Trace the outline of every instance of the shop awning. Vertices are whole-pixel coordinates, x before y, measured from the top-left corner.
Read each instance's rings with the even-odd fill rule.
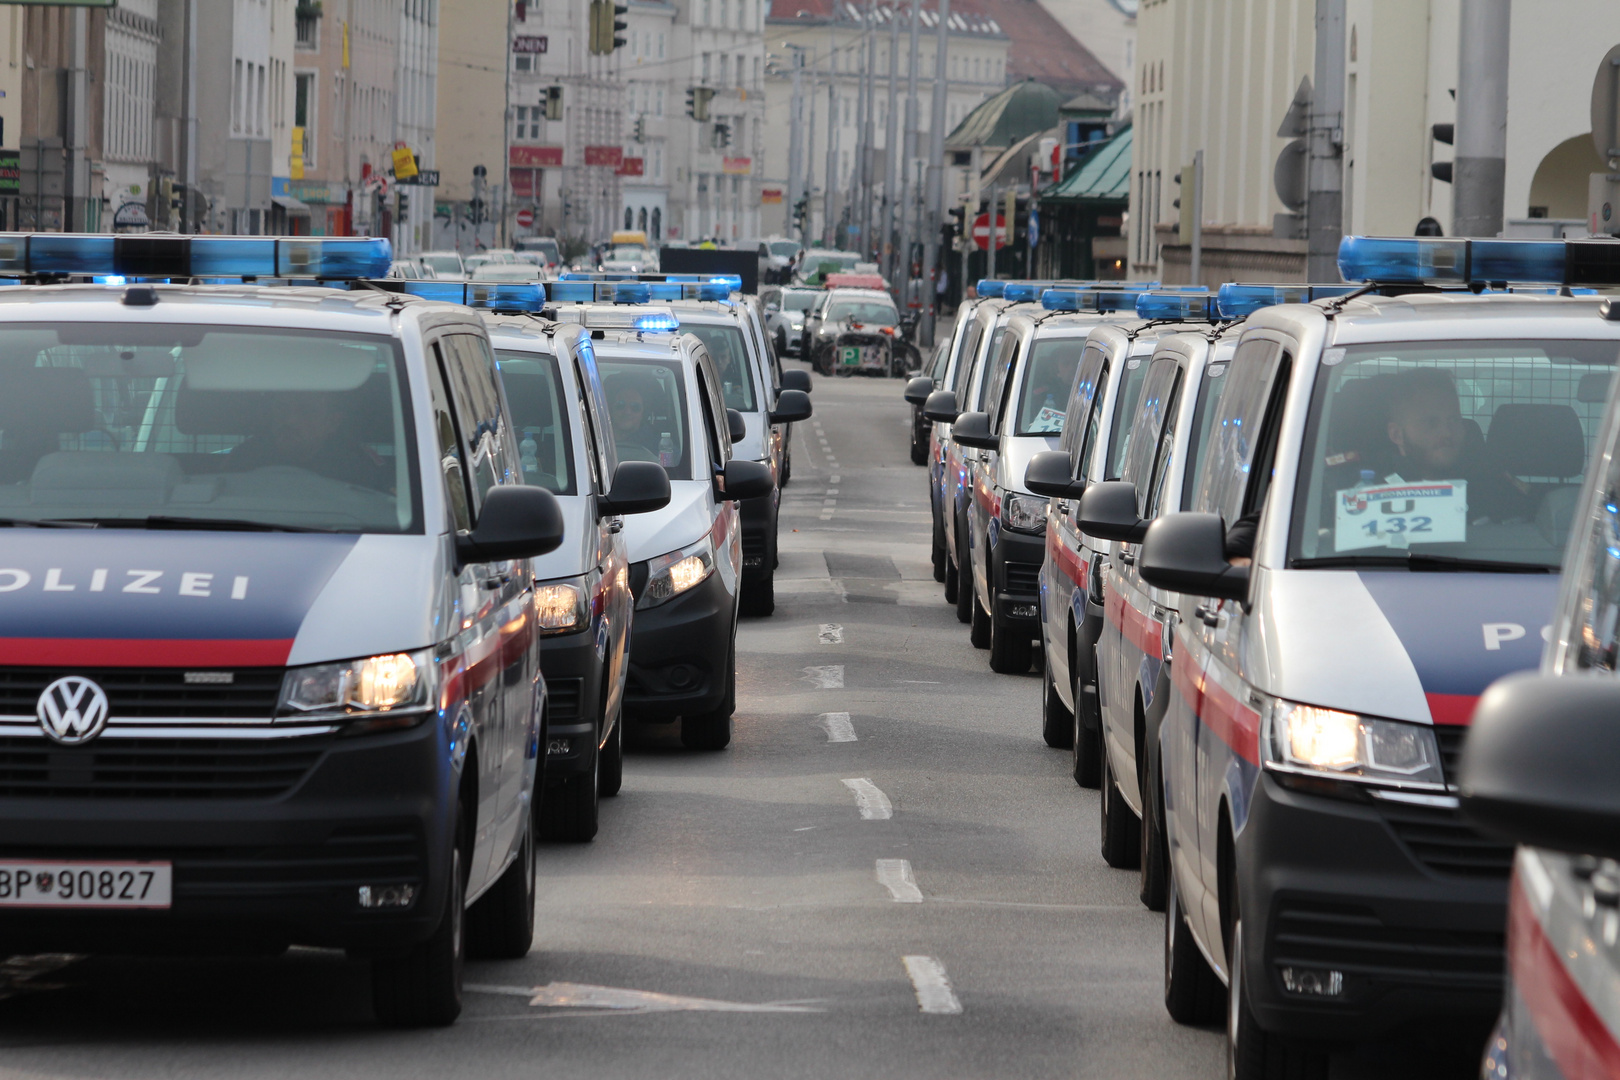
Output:
[[[309,205],[298,199],[283,195],[272,195],[272,202],[276,205],[282,207],[288,214],[309,216],[311,212]]]
[[[1043,190],[1040,195],[1043,202],[1128,201],[1131,166],[1132,128],[1127,126],[1109,138],[1090,154],[1076,170],[1063,180]]]

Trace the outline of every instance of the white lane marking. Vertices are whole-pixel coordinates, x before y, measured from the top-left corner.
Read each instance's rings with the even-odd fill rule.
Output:
[[[833,712],[819,714],[818,721],[827,734],[827,742],[832,743],[858,741],[848,712]]]
[[[828,488],[826,492],[827,495],[836,495],[840,494],[839,488]]]
[[[803,668],[804,678],[812,682],[814,689],[844,689],[844,665],[826,665],[824,666],[808,666]]]
[[[831,507],[836,506],[838,500],[831,498],[824,498],[823,503],[823,507]]]
[[[917,884],[909,861],[904,859],[877,859],[876,864],[876,878],[879,883],[889,890],[894,901],[904,903],[922,903],[923,897]]]
[[[543,986],[527,988],[468,983],[464,988],[470,992],[528,997],[531,1007],[596,1009],[635,1013],[691,1011],[758,1013],[804,1013],[825,1011],[810,1005],[774,1003],[747,1003],[566,982],[553,982]]]
[[[867,778],[843,779],[843,783],[855,796],[860,815],[863,820],[886,820],[892,817],[893,807],[888,797]]]
[[[820,624],[818,638],[819,644],[842,644],[844,640],[843,626],[836,624]]]
[[[923,685],[938,685],[941,683],[936,680],[895,680],[900,684]]]
[[[954,993],[943,965],[937,959],[927,956],[912,955],[901,958],[913,985],[921,1012],[935,1014],[961,1014],[963,1010],[962,1004]]]
[[[829,476],[829,483],[836,484],[841,482],[841,475],[834,474]]]

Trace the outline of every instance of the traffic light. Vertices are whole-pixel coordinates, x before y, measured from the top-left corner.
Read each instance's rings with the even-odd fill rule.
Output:
[[[608,44],[607,52],[611,52],[627,44],[627,39],[620,34],[627,29],[627,22],[620,16],[626,16],[628,12],[627,4],[614,4],[609,0],[608,6],[611,12],[607,17],[608,27],[606,40]]]
[[[809,196],[805,195],[800,197],[793,206],[793,218],[796,228],[802,232],[807,227],[809,200]]]
[[[688,116],[699,122],[707,122],[710,116],[709,109],[711,100],[715,92],[712,88],[700,87],[689,87],[687,94],[687,105],[686,112]]]
[[[620,17],[628,14],[628,5],[614,4],[612,0],[592,0],[589,12],[589,53],[596,55],[607,55],[627,43],[619,33],[627,29],[627,23]]]
[[[634,123],[633,132],[633,140],[638,143],[642,143],[646,141],[646,123],[645,118],[638,116]]]
[[[731,144],[731,127],[725,123],[715,123],[713,131],[712,144],[715,149],[722,149],[729,148]]]
[[[1435,142],[1447,145],[1454,145],[1454,124],[1448,123],[1437,123],[1432,126],[1432,136]],[[1436,179],[1450,184],[1453,179],[1453,161],[1432,161],[1430,167],[1431,175]]]
[[[559,86],[550,86],[545,89],[545,119],[554,121],[563,119],[563,88]]]
[[[410,204],[409,199],[409,194],[403,185],[396,189],[397,199],[397,216],[402,221],[407,218]]]
[[[485,199],[474,197],[468,203],[469,214],[472,222],[475,226],[483,222],[486,206]]]

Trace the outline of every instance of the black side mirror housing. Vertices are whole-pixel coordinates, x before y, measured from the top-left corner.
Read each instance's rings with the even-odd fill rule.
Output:
[[[1164,515],[1148,525],[1138,557],[1137,568],[1143,580],[1154,587],[1195,595],[1247,603],[1251,570],[1248,566],[1233,566],[1225,556],[1225,526],[1217,513],[1178,512]]]
[[[1149,522],[1138,517],[1136,493],[1133,483],[1120,480],[1110,480],[1091,485],[1082,496],[1078,514],[1080,530],[1090,536],[1107,540],[1138,543],[1145,537]]]
[[[564,538],[564,520],[557,499],[547,489],[529,485],[503,485],[492,488],[486,496],[474,530],[456,535],[457,558],[461,564],[539,557],[556,549]]]
[[[813,388],[812,376],[809,372],[796,368],[783,370],[781,377],[781,389],[801,391],[808,394],[812,392]]]
[[[646,513],[661,509],[667,505],[672,495],[668,475],[662,466],[654,462],[626,461],[619,464],[615,472],[610,493],[598,499],[598,513],[600,517]]]
[[[1620,681],[1611,676],[1557,676],[1524,672],[1495,681],[1480,699],[1460,759],[1460,786],[1462,813],[1486,830],[1521,844],[1620,859],[1620,786],[1614,782],[1620,765]]]
[[[954,423],[960,413],[954,393],[949,390],[936,390],[927,397],[923,409],[925,419],[935,422]]]
[[[770,470],[764,463],[740,458],[734,458],[726,464],[723,475],[724,485],[723,497],[732,502],[769,495],[774,485]]]
[[[811,400],[807,393],[801,390],[785,389],[779,393],[775,407],[770,417],[772,423],[792,423],[809,419],[813,411]]]
[[[1057,499],[1077,499],[1082,497],[1086,489],[1086,480],[1076,480],[1071,477],[1072,464],[1069,454],[1064,451],[1041,451],[1032,457],[1026,469],[1025,484],[1035,494]]]
[[[992,450],[999,448],[999,438],[991,434],[989,415],[983,412],[970,412],[959,415],[953,425],[951,435],[953,441],[970,448]]]
[[[906,386],[903,394],[904,400],[915,406],[924,406],[933,391],[933,381],[931,377],[925,376],[918,376],[911,379]]]
[[[743,439],[746,435],[746,425],[742,414],[736,409],[726,408],[726,415],[730,442],[735,443]]]

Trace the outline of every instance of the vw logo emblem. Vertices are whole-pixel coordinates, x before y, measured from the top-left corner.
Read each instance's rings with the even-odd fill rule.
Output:
[[[59,743],[67,745],[81,744],[97,737],[104,729],[108,721],[109,703],[105,692],[93,680],[80,676],[67,676],[52,682],[39,696],[36,712],[44,734]]]

